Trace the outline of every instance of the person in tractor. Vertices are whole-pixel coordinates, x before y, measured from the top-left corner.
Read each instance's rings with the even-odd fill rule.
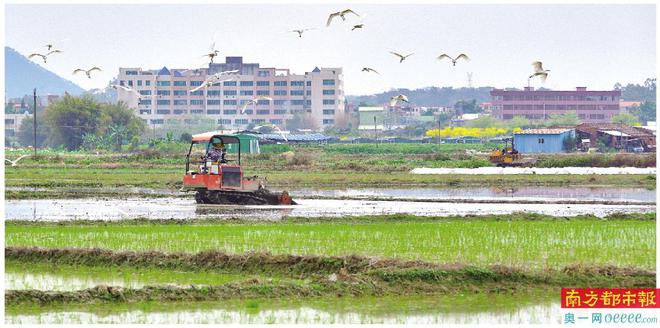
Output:
[[[209,160],[214,162],[218,162],[225,163],[225,153],[226,151],[224,143],[220,140],[215,140],[212,144],[212,146],[207,155],[207,160]]]

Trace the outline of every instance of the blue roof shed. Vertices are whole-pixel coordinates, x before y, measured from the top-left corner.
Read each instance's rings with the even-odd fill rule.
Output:
[[[559,128],[557,129],[528,129],[514,134],[514,144],[516,149],[521,153],[554,153],[565,152],[564,140],[575,137],[575,129]]]

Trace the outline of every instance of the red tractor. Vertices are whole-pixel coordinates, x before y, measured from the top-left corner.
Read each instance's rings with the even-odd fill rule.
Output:
[[[186,157],[186,172],[183,179],[183,191],[196,191],[195,199],[198,204],[229,204],[252,205],[289,205],[296,204],[285,190],[277,195],[265,189],[265,180],[255,176],[245,178],[241,163],[241,141],[237,136],[231,135],[216,134],[216,131],[194,135],[189,151]],[[232,155],[234,159],[226,159],[226,155]]]

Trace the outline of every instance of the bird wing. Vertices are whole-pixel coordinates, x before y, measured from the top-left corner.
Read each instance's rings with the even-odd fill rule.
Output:
[[[406,96],[402,94],[403,95],[399,95],[398,98],[401,100],[405,102],[408,102],[408,100],[407,96]]]
[[[400,58],[404,58],[404,56],[398,53],[391,51],[390,52],[390,53]]]
[[[326,25],[327,27],[330,26],[331,23],[333,19],[334,18],[340,15],[340,13],[338,12],[334,13],[333,13],[329,15]]]
[[[342,10],[341,15],[344,15],[348,13],[351,13],[359,17],[360,15],[350,9],[347,9],[343,11]]]
[[[415,53],[411,53],[405,56],[403,57],[406,58],[414,54]]]
[[[42,58],[46,56],[43,55],[38,53],[33,53],[29,55],[28,58],[31,58],[37,56],[42,57]]]
[[[243,114],[244,114],[245,111],[247,107],[251,102],[251,100],[247,100],[249,101],[245,102],[241,108],[241,109],[240,113]]]
[[[470,59],[466,54],[463,53],[459,54],[456,58],[457,61],[458,59],[462,58],[467,61],[470,61]]]
[[[262,96],[255,98],[258,100],[267,100],[272,101],[273,99],[273,98],[266,96]]]
[[[84,72],[82,73],[86,72],[86,71],[82,69],[75,69],[72,74],[77,74],[75,73]]]
[[[201,85],[196,87],[196,88],[189,90],[189,93],[191,93],[199,90],[206,86],[206,83],[202,83]]]
[[[444,54],[442,54],[436,58],[439,60],[443,60],[441,59],[447,58],[451,60],[454,60],[451,57],[446,54],[442,53]]]
[[[49,52],[45,55],[48,56],[55,53],[60,53],[63,51],[59,50],[53,50]]]
[[[547,73],[539,73],[540,78],[543,83],[545,83],[548,75]]]
[[[92,68],[87,71],[87,72],[91,72],[90,73],[95,70],[102,71],[100,68],[95,66],[95,67]]]
[[[394,96],[390,98],[390,103],[389,101],[390,106],[395,106],[398,99],[397,96]]]
[[[538,61],[536,61],[532,63],[532,65],[534,68],[535,72],[542,72],[544,71],[542,67],[542,62]]]
[[[230,71],[225,71],[217,73],[216,72],[216,76],[220,77],[221,76],[230,74],[237,73],[240,71],[238,70],[232,70]]]

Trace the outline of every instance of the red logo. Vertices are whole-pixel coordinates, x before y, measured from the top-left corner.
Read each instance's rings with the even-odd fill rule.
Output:
[[[646,288],[561,288],[561,307],[564,308],[660,308],[655,297],[659,294],[660,289]]]

